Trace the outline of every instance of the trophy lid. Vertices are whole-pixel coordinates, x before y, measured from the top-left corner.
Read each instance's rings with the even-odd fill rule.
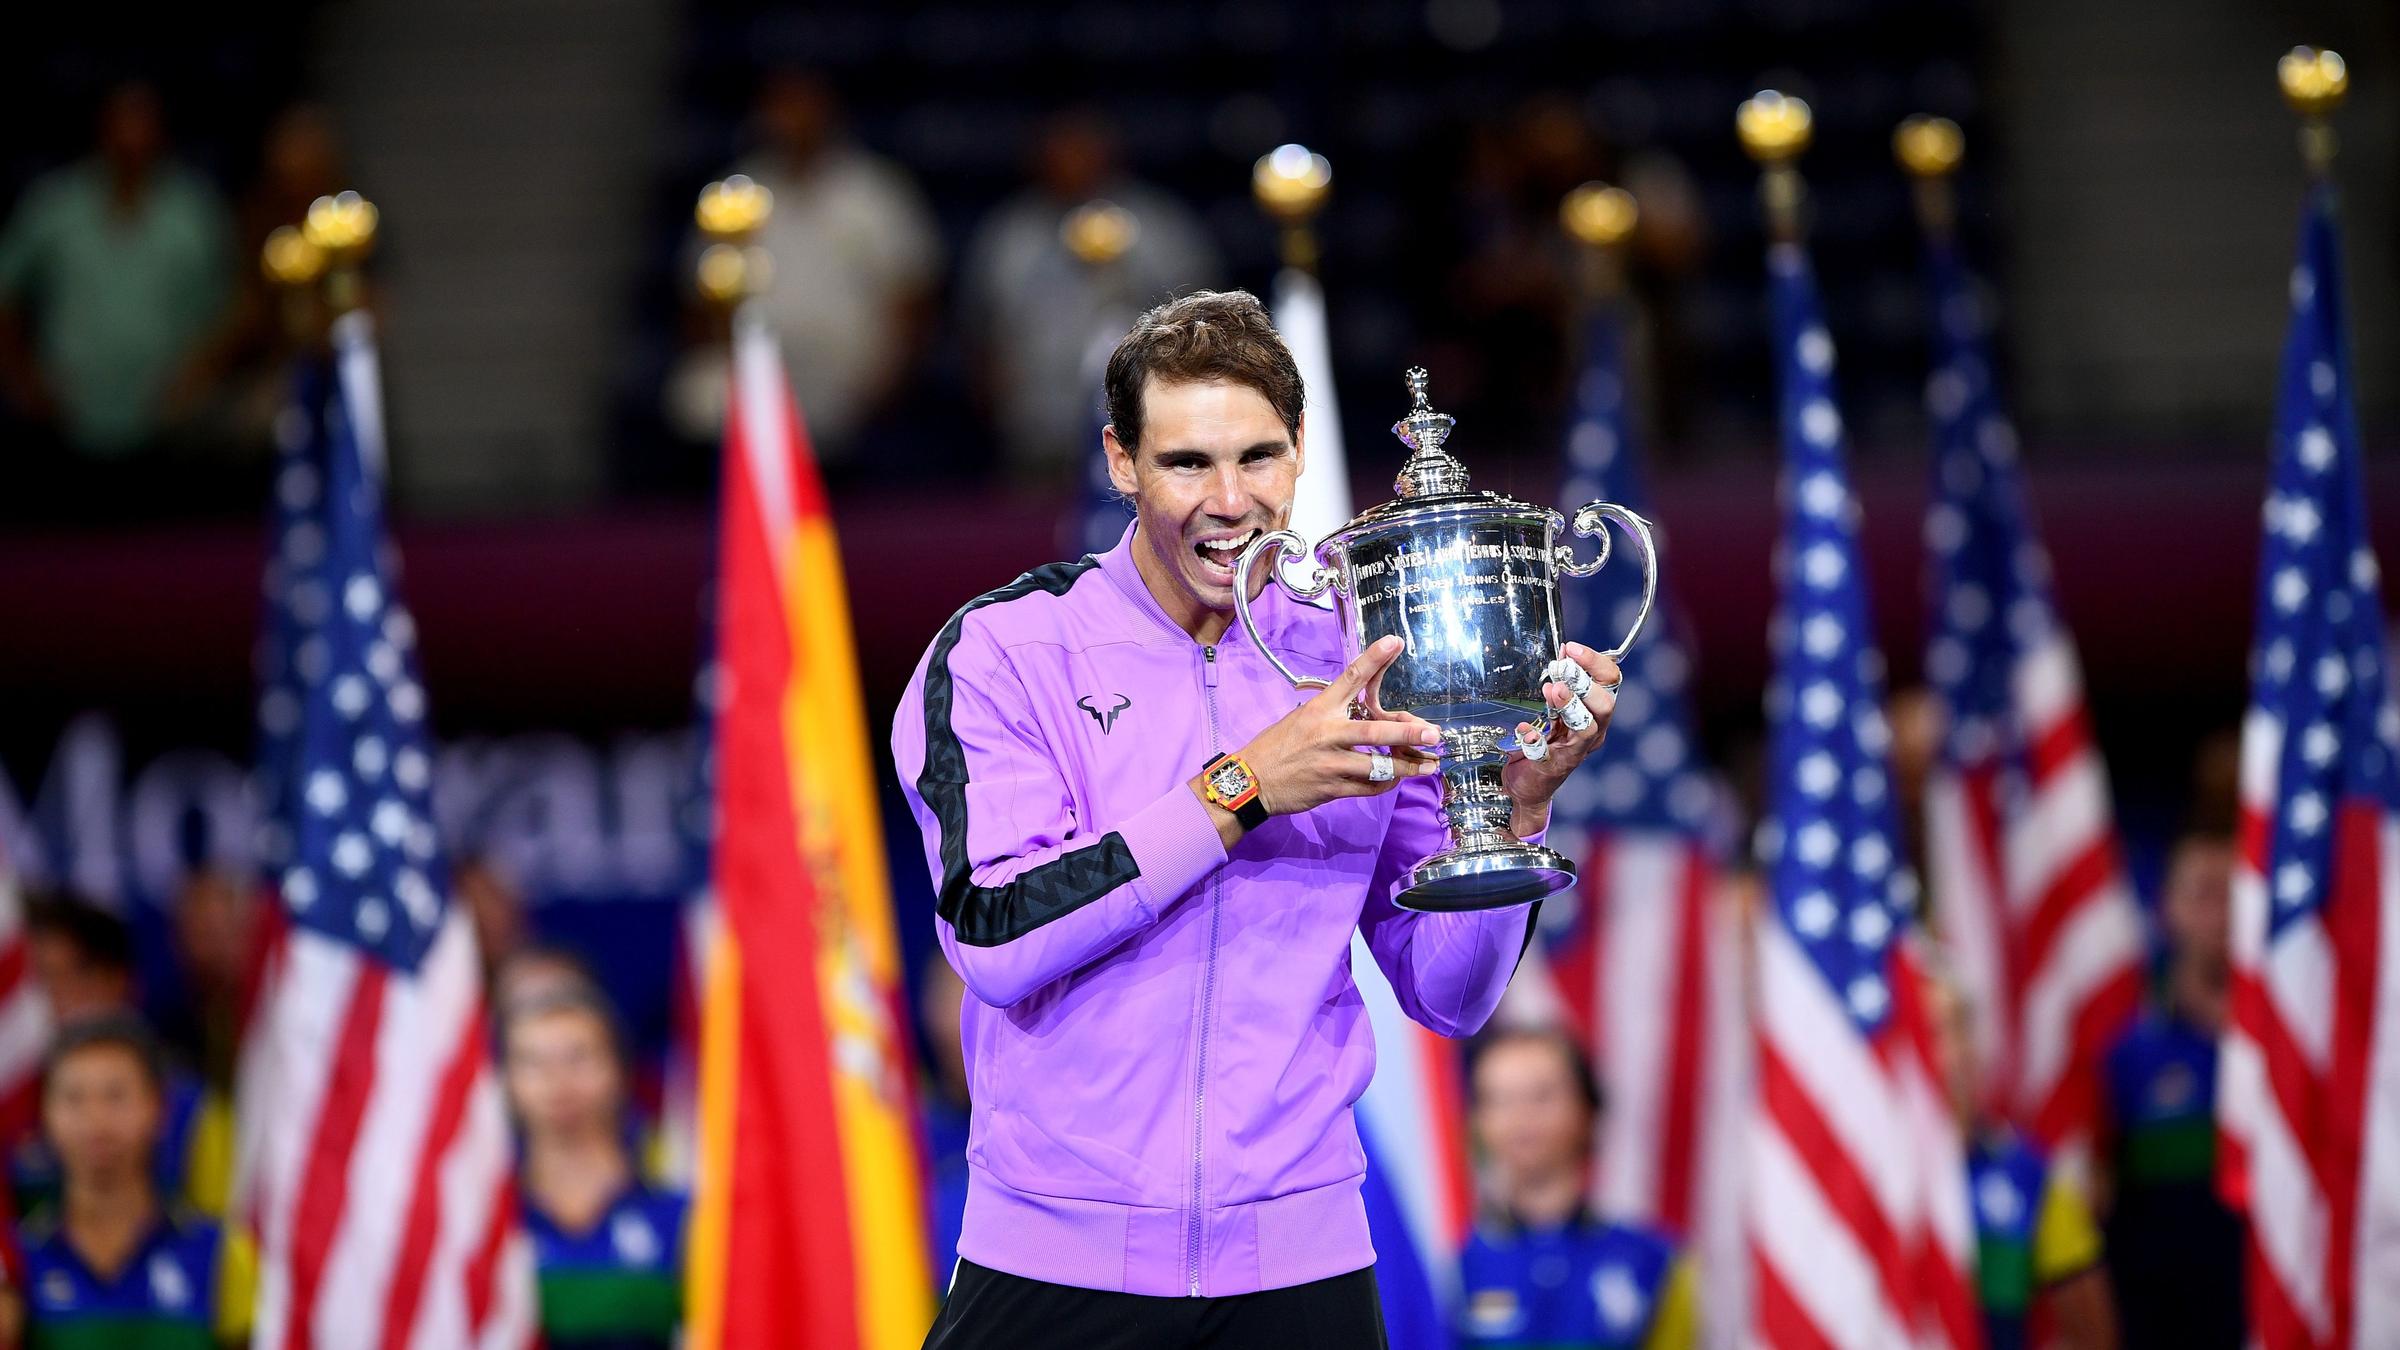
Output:
[[[1433,410],[1428,395],[1429,373],[1424,367],[1411,367],[1403,376],[1412,399],[1412,409],[1392,427],[1393,434],[1413,451],[1395,482],[1396,492],[1402,499],[1467,492],[1469,477],[1464,465],[1443,447],[1455,425],[1455,418]]]
[[[1389,525],[1396,520],[1413,520],[1439,511],[1446,519],[1464,513],[1549,511],[1508,495],[1488,490],[1470,490],[1467,468],[1444,447],[1455,425],[1455,418],[1433,410],[1427,393],[1428,371],[1417,366],[1404,374],[1413,407],[1391,430],[1412,451],[1395,480],[1396,498],[1366,508],[1343,526],[1324,537],[1327,541],[1347,538],[1353,531]]]

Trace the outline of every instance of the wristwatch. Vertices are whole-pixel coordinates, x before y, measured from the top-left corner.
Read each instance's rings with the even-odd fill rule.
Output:
[[[1255,775],[1245,760],[1233,754],[1220,754],[1207,763],[1202,772],[1204,795],[1207,801],[1233,814],[1245,831],[1254,829],[1266,822],[1270,813],[1259,797],[1258,783]]]

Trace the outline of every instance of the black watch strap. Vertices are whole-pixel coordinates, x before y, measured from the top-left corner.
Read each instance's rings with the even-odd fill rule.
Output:
[[[1245,832],[1254,830],[1269,820],[1269,812],[1260,795],[1254,792],[1248,801],[1232,809],[1232,813]],[[1230,752],[1217,754],[1203,768],[1203,775],[1212,774],[1218,765],[1233,757]]]

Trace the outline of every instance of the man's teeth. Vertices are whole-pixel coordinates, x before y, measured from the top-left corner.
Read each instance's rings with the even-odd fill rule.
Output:
[[[1205,550],[1229,558],[1248,544],[1255,535],[1256,530],[1248,534],[1227,540],[1203,542],[1200,547]]]

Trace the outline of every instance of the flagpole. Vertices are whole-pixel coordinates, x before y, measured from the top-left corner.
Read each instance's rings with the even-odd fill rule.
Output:
[[[1632,194],[1623,188],[1595,181],[1585,183],[1566,194],[1561,203],[1560,214],[1563,231],[1580,247],[1578,277],[1587,300],[1596,304],[1614,302],[1624,290],[1623,246],[1639,222],[1638,204]]]
[[[1799,244],[1804,236],[1806,187],[1796,168],[1796,160],[1807,150],[1813,135],[1813,119],[1808,103],[1773,90],[1764,90],[1739,105],[1736,130],[1747,154],[1762,167],[1760,197],[1772,240],[1779,244]]]
[[[1262,210],[1281,226],[1280,254],[1283,265],[1314,276],[1319,272],[1320,251],[1313,223],[1329,195],[1332,169],[1327,158],[1293,143],[1263,155],[1255,162],[1252,183],[1254,197]]]
[[[2348,87],[2346,64],[2338,52],[2304,46],[2295,47],[2278,61],[2278,82],[2287,104],[2302,117],[2299,139],[2303,160],[2313,182],[2328,182],[2338,142],[2329,117],[2345,99]]]
[[[1306,463],[1296,488],[1288,525],[1309,540],[1321,539],[1346,523],[1353,516],[1349,472],[1334,377],[1328,309],[1317,269],[1321,255],[1314,223],[1330,195],[1332,172],[1329,160],[1299,144],[1285,144],[1257,159],[1252,170],[1252,194],[1263,213],[1279,224],[1281,263],[1271,298],[1272,318],[1291,352],[1306,391],[1304,445]]]
[[[1894,131],[1894,157],[1913,180],[1915,208],[1923,230],[1937,242],[1947,242],[1955,233],[1956,207],[1954,176],[1963,158],[1963,135],[1956,123],[1946,118],[1919,115],[1908,118]]]

